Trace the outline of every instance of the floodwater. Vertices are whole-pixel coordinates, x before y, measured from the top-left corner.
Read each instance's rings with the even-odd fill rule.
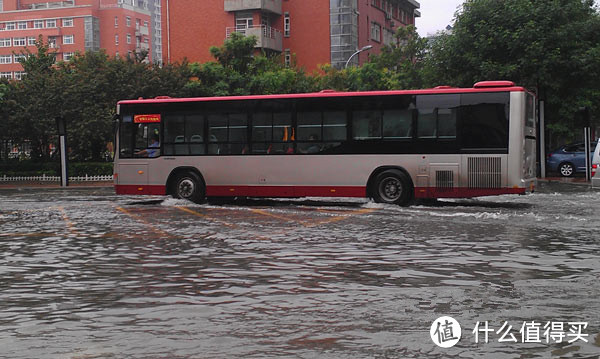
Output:
[[[0,192],[0,358],[449,358],[600,358],[600,193],[584,188],[544,185],[540,192],[527,196],[506,196],[421,204],[406,208],[374,204],[365,200],[259,200],[218,205],[197,205],[164,197],[126,197],[114,195],[111,188],[54,190],[44,189]],[[462,338],[456,346],[446,349],[436,346],[429,334],[435,319],[445,315],[455,318],[462,327]],[[472,332],[478,322],[490,325],[488,343],[483,342],[483,331]]]

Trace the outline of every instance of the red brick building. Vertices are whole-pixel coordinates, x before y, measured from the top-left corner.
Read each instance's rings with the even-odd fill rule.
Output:
[[[35,52],[35,43],[40,35],[47,41],[58,62],[67,60],[77,52],[83,53],[88,50],[97,51],[102,48],[110,55],[126,55],[145,49],[151,52],[152,36],[151,29],[152,25],[151,12],[148,8],[148,0],[0,0],[0,77],[19,79],[24,71],[18,62],[21,52],[26,49]]]
[[[298,65],[310,71],[317,69],[317,65],[330,63],[340,69],[356,50],[369,45],[373,48],[352,58],[352,64],[364,63],[369,53],[376,53],[385,45],[393,41],[392,35],[398,27],[413,24],[419,13],[420,4],[414,0],[209,0],[162,0],[162,42],[163,62],[168,63],[180,61],[186,58],[191,61],[205,62],[213,60],[209,52],[210,46],[220,46],[230,33],[235,31],[250,35],[256,35],[258,39],[257,48],[266,52],[281,53],[287,61],[296,60]]]

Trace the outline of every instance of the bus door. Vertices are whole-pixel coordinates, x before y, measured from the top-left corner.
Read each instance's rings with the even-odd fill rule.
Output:
[[[145,115],[123,116],[120,132],[119,141],[119,150],[118,175],[117,180],[118,184],[128,186],[137,193],[146,193],[150,190],[146,187],[149,182],[149,171],[154,159],[160,156],[160,114],[155,115]]]

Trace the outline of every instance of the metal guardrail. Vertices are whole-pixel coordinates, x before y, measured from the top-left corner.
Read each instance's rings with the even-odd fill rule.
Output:
[[[12,176],[10,177],[5,175],[0,177],[0,182],[23,182],[27,181],[50,182],[60,182],[60,176],[48,176],[44,175],[40,176]],[[79,176],[69,177],[69,182],[89,182],[110,181],[114,180],[112,175],[108,175],[90,176],[86,175],[84,176]]]
[[[263,37],[274,39],[278,37],[276,36],[282,32],[270,26],[262,25],[256,25],[258,26],[240,27],[226,27],[226,38],[230,38],[231,33],[235,32],[240,33],[246,35],[247,31],[253,29],[261,29]]]

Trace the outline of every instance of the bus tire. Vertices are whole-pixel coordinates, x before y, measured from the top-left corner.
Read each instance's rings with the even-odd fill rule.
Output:
[[[203,181],[196,173],[192,172],[184,172],[179,174],[178,174],[174,182],[173,197],[183,199],[189,200],[196,203],[201,203],[204,201],[206,188]]]
[[[378,203],[394,204],[404,206],[410,204],[412,187],[409,177],[402,171],[394,169],[390,169],[382,172],[376,176],[373,182],[373,187],[371,191],[374,200]]]

